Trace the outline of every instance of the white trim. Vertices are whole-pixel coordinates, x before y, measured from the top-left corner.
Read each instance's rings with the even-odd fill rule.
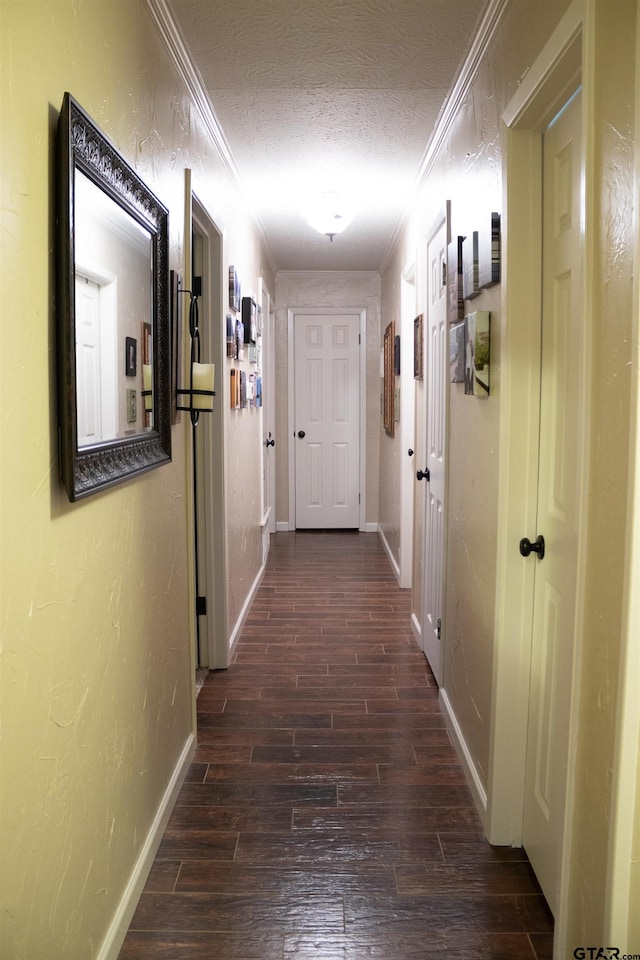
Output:
[[[512,0],[489,0],[475,32],[467,54],[459,69],[449,93],[441,111],[418,168],[410,198],[388,243],[379,272],[384,273],[388,266],[401,234],[414,207],[415,196],[426,182],[435,161],[468,93],[500,24],[506,10]]]
[[[365,524],[363,532],[368,533],[379,533],[379,527],[378,523],[374,522],[367,522]]]
[[[215,113],[212,102],[199,72],[194,62],[186,41],[174,17],[167,0],[146,0],[147,6],[181,79],[187,88],[214,145],[232,181],[238,189],[242,190],[241,180],[238,168],[221,125]]]
[[[97,960],[117,960],[120,951],[150,871],[180,790],[185,779],[196,748],[196,735],[191,731],[185,743],[163,796],[140,853],[135,863],[119,903],[97,955]]]
[[[294,319],[296,315],[305,315],[336,316],[350,314],[359,315],[359,396],[360,406],[359,429],[359,472],[360,478],[359,530],[363,533],[366,529],[367,473],[367,455],[366,442],[367,428],[366,381],[367,339],[366,309],[361,306],[353,307],[347,305],[332,307],[287,307],[288,333],[288,428],[291,432],[289,440],[295,435],[294,344]],[[295,530],[295,444],[288,442],[288,477],[289,481],[288,530]],[[291,271],[290,275],[298,277],[302,276],[302,271]],[[366,276],[379,276],[374,272],[367,272]],[[310,276],[318,276],[314,271]],[[288,275],[283,272],[282,276]]]
[[[288,521],[276,521],[276,532],[289,532],[291,528]]]
[[[421,625],[414,611],[411,614],[411,625],[412,631],[420,649],[423,650],[422,633]]]
[[[402,586],[400,579],[401,571],[396,558],[395,558],[382,528],[378,528],[378,535],[382,544],[399,586]]]
[[[266,564],[263,562],[246,597],[243,605],[234,627],[229,638],[229,662],[231,660],[242,629],[265,572]]]
[[[446,691],[441,689],[439,697],[440,703],[453,743],[462,765],[470,789],[484,827],[486,828],[488,813],[487,792],[474,762],[472,753],[467,745],[460,725],[454,712]]]
[[[637,794],[638,770],[640,763],[640,703],[637,680],[640,675],[640,646],[637,641],[640,631],[640,593],[637,588],[640,578],[640,277],[635,273],[633,291],[633,315],[629,465],[628,539],[622,628],[618,702],[610,816],[609,857],[606,882],[605,935],[607,942],[619,944],[622,949],[631,952],[634,947],[630,941],[632,912],[637,906],[631,902],[632,860],[634,853],[634,834],[640,815],[640,798]],[[634,264],[640,263],[640,217],[636,208]],[[636,136],[635,151],[635,165],[636,197],[640,188],[640,144]],[[636,98],[635,129],[640,129],[640,98]],[[640,17],[636,26],[636,52],[640,57]]]
[[[538,370],[520,360],[539,354],[542,317],[541,292],[542,264],[541,258],[542,164],[541,131],[581,81],[583,0],[575,0],[527,74],[502,117],[513,126],[505,128],[503,159],[503,238],[504,272],[501,313],[511,321],[504,328],[501,363],[503,387],[500,397],[500,419],[497,563],[495,618],[495,645],[488,781],[488,837],[491,843],[520,845],[522,841],[533,608],[534,569],[530,565],[513,563],[513,552],[524,530],[534,529],[537,511],[538,437],[540,395]],[[569,872],[572,833],[571,828],[579,714],[580,641],[585,584],[585,536],[581,535],[578,542],[576,616],[570,691],[567,772],[554,943],[554,958],[567,956]],[[580,396],[584,413],[578,499],[579,529],[584,531],[586,506],[585,486],[588,460],[588,386],[590,364],[591,320],[585,296],[585,327],[580,364],[585,374]],[[583,250],[585,283],[588,275],[587,242]],[[583,120],[583,161],[585,165],[587,126]]]
[[[179,76],[185,85],[215,149],[234,186],[246,199],[246,194],[237,164],[223,129],[216,115],[210,96],[193,58],[185,38],[176,21],[167,0],[145,0],[147,7]],[[260,235],[266,257],[273,272],[276,273],[276,264],[262,223],[249,203],[250,214]]]

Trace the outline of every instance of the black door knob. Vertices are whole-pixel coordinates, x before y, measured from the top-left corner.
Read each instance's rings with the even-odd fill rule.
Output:
[[[409,448],[408,451],[408,456],[411,457],[412,457],[414,453],[413,449]]]
[[[520,540],[519,548],[520,552],[523,557],[528,557],[532,552],[537,554],[539,559],[543,559],[545,552],[545,543],[543,535],[539,535],[533,544],[527,537]]]
[[[298,430],[298,437],[302,439],[303,438],[305,437],[305,432],[304,430],[300,430],[299,432]]]
[[[268,439],[265,440],[265,444],[266,448],[275,446],[275,442],[276,441],[271,438],[271,434],[270,433]]]
[[[424,471],[420,470],[417,471],[416,476],[418,481],[425,479],[429,482],[430,476],[430,472],[427,467]]]

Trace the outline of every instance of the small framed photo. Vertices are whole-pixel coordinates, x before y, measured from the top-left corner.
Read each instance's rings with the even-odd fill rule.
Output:
[[[424,344],[424,335],[423,331],[424,317],[422,313],[414,319],[414,379],[423,380]]]
[[[490,311],[477,311],[466,316],[465,323],[465,394],[478,397],[488,397],[490,390]]]
[[[465,324],[464,320],[451,326],[449,332],[449,378],[451,383],[465,383]]]
[[[127,377],[135,377],[137,370],[137,342],[135,338],[129,337],[125,337],[125,373]]]
[[[134,389],[127,389],[126,393],[127,411],[127,423],[135,423],[137,419],[137,391]]]

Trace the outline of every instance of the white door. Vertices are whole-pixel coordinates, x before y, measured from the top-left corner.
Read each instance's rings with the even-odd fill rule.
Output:
[[[540,536],[544,537],[544,557],[533,551],[523,562],[535,563],[535,582],[529,718],[527,748],[523,842],[551,910],[557,911],[559,870],[564,830],[570,730],[570,711],[576,626],[576,573],[578,565],[579,514],[581,498],[582,414],[580,399],[583,387],[584,365],[581,361],[582,326],[581,173],[581,98],[578,94],[543,134],[543,303],[541,369],[541,408],[537,530],[528,536],[535,547]]]
[[[445,219],[429,241],[427,249],[428,283],[428,304],[426,322],[426,459],[427,475],[422,482],[426,484],[425,527],[424,545],[425,549],[422,630],[423,648],[437,683],[442,684],[442,644],[441,640],[444,598],[445,488],[446,405],[448,386],[448,346],[446,260],[447,246],[447,224]]]
[[[77,440],[79,447],[99,442],[103,439],[102,422],[101,354],[100,303],[100,292],[98,284],[76,273],[75,287],[77,410]]]
[[[295,413],[293,442],[295,446],[295,528],[359,528],[359,437],[360,431],[359,314],[329,315],[296,314],[294,320],[294,395]]]

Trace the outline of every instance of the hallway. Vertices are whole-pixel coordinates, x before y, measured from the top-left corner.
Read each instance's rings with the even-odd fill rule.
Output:
[[[399,590],[376,534],[338,533],[281,533],[273,537],[267,569],[228,672],[210,673],[198,698],[198,748],[120,955],[120,960],[409,960],[544,960],[552,955],[552,921],[522,850],[488,846],[438,706],[437,687],[410,631],[409,592]]]

